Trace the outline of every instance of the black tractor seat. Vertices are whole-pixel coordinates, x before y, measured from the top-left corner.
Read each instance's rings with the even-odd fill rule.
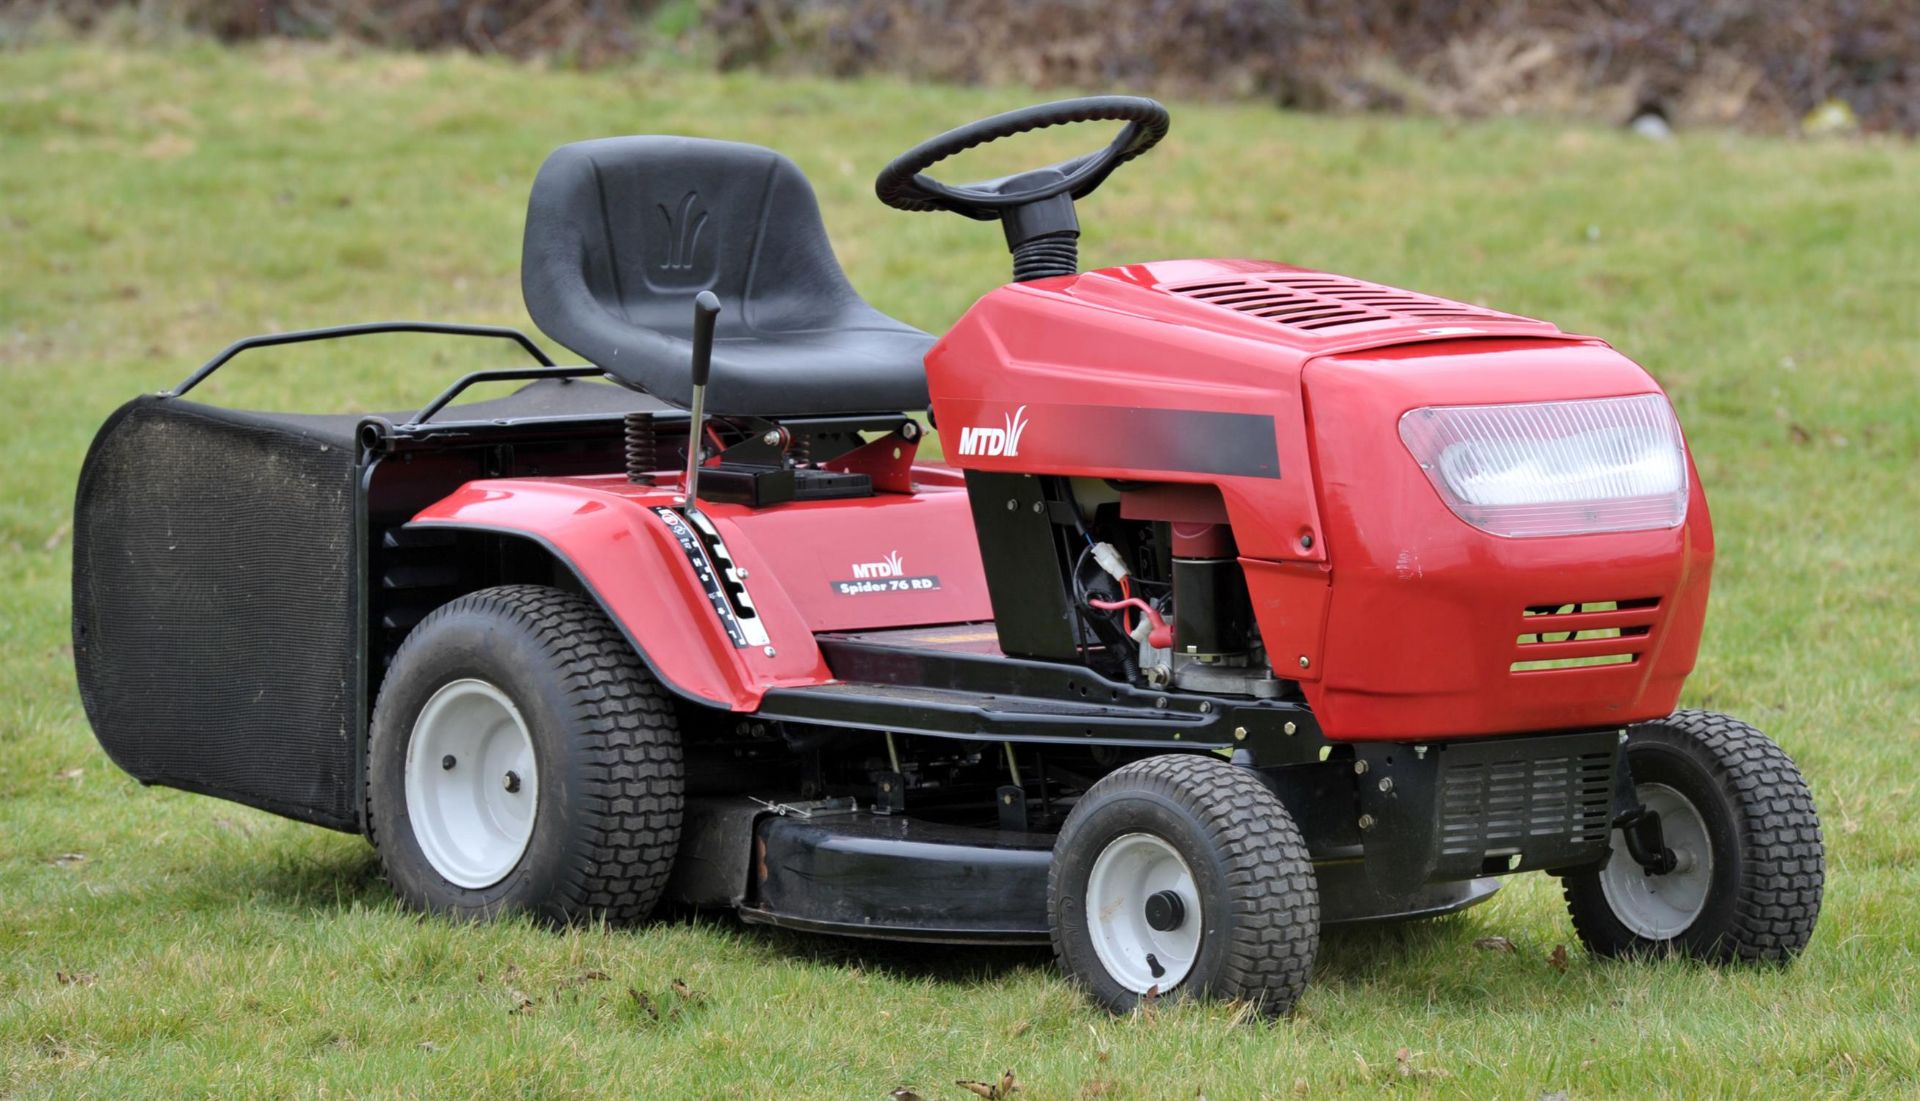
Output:
[[[872,308],[851,287],[831,250],[812,189],[795,164],[772,150],[747,144],[671,136],[632,136],[569,144],[552,152],[538,173],[529,202],[522,265],[523,292],[530,315],[542,331],[627,385],[684,408],[692,401],[689,364],[694,294],[711,289],[722,301],[706,407],[711,413],[766,416],[916,410],[928,403],[923,358],[934,338]]]

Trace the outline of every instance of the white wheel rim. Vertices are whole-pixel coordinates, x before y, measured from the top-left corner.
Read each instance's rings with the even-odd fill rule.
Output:
[[[1661,783],[1636,784],[1636,797],[1650,810],[1659,814],[1665,846],[1676,855],[1676,869],[1663,875],[1650,875],[1629,854],[1620,830],[1613,831],[1613,854],[1599,877],[1603,894],[1614,915],[1634,934],[1652,941],[1672,940],[1694,924],[1704,909],[1713,878],[1714,860],[1705,821],[1691,802],[1674,789]]]
[[[414,836],[433,869],[454,885],[476,890],[501,882],[520,860],[532,836],[538,797],[538,779],[531,734],[515,704],[496,686],[478,679],[460,679],[442,686],[425,704],[414,723],[405,763],[405,797]]]
[[[1164,993],[1186,979],[1198,954],[1205,923],[1191,870],[1173,846],[1158,836],[1142,832],[1125,834],[1111,841],[1095,858],[1089,878],[1086,900],[1086,919],[1096,953],[1108,976],[1130,991],[1141,994],[1156,986]],[[1149,919],[1148,902],[1165,891],[1178,898],[1178,922],[1170,928],[1156,928]],[[1168,920],[1164,904],[1156,908],[1163,925]]]

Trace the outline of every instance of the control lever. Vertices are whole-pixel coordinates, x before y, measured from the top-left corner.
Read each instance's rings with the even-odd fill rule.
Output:
[[[710,291],[703,290],[695,296],[691,362],[692,390],[687,457],[688,464],[685,482],[685,504],[688,509],[697,508],[698,477],[704,438],[704,392],[710,376],[715,323],[721,308],[720,300]]]

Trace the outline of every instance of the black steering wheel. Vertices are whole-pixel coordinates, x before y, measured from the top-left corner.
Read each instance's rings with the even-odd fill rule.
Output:
[[[969,123],[917,145],[888,164],[876,179],[875,190],[882,203],[907,211],[946,210],[984,221],[1006,218],[1010,211],[1062,195],[1074,201],[1094,191],[1118,166],[1146,152],[1166,135],[1170,121],[1166,108],[1150,98],[1128,96],[1096,96],[1030,106]],[[1105,148],[1049,166],[997,179],[949,186],[924,174],[928,169],[952,156],[988,142],[1059,124],[1117,120],[1129,124]]]

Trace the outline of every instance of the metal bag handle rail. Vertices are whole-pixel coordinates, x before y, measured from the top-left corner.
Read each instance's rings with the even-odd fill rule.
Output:
[[[463,336],[510,340],[519,345],[542,368],[552,370],[524,369],[510,375],[504,372],[480,372],[466,378],[427,406],[414,419],[416,423],[430,416],[473,382],[485,380],[476,376],[524,378],[546,377],[561,372],[601,373],[598,369],[557,368],[546,352],[525,333],[510,327],[417,321],[386,321],[326,327],[253,336],[234,342],[161,396],[182,397],[239,354],[254,349],[368,335],[402,333]],[[578,373],[564,377],[583,377]]]

